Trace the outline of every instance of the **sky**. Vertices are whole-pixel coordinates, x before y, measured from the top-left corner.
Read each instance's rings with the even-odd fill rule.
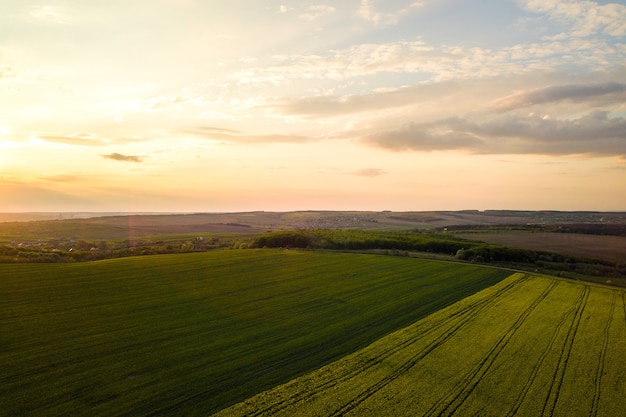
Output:
[[[43,211],[200,212],[323,210],[383,210],[406,211],[484,209],[626,211],[626,2],[574,0],[345,0],[339,1],[253,0],[111,0],[106,2],[77,0],[6,0],[0,3],[0,212]]]

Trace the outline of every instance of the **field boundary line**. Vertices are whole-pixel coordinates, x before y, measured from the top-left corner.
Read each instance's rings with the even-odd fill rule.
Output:
[[[510,327],[500,336],[496,342],[487,352],[485,356],[462,377],[447,395],[445,395],[438,401],[426,412],[425,416],[452,416],[461,406],[474,390],[499,356],[511,339],[535,309],[560,283],[556,281],[551,281],[539,296],[530,304]],[[443,406],[442,410],[437,410]]]
[[[589,416],[593,417],[597,416],[598,410],[598,406],[601,394],[601,382],[604,371],[606,354],[609,342],[609,332],[611,324],[613,320],[614,313],[617,297],[617,292],[613,291],[610,309],[608,317],[603,334],[604,335],[603,342],[599,357],[598,365],[596,368],[596,373],[594,383],[595,387],[593,400]]]
[[[500,298],[502,294],[508,291],[517,284],[526,280],[529,276],[525,273],[521,277],[501,288],[495,293],[479,301],[474,309],[463,315],[461,320],[449,328],[447,332],[443,333],[430,343],[423,349],[401,365],[388,375],[367,388],[358,395],[328,416],[342,416],[356,408],[367,399],[399,377],[407,372],[412,368],[420,361],[434,350],[443,344],[469,324],[474,317],[494,303]]]
[[[581,319],[583,311],[586,306],[590,291],[589,286],[585,285],[578,299],[579,300],[571,325],[569,329],[556,366],[554,371],[552,383],[549,390],[544,403],[541,414],[543,416],[552,416],[559,398],[561,387],[567,367],[573,344]]]
[[[255,417],[268,414],[274,414],[290,406],[315,396],[334,386],[358,375],[377,365],[390,356],[414,344],[430,335],[434,332],[442,328],[452,318],[457,318],[462,319],[467,315],[472,313],[477,309],[482,309],[487,304],[491,304],[496,299],[493,297],[499,297],[517,284],[526,280],[529,276],[525,274],[508,283],[488,297],[478,299],[473,303],[462,308],[448,315],[442,317],[431,323],[424,329],[418,333],[375,356],[367,358],[365,364],[356,368],[352,368],[345,372],[340,373],[337,377],[330,381],[325,381],[305,391],[300,391],[290,397],[260,409],[249,412],[244,415],[247,417]]]

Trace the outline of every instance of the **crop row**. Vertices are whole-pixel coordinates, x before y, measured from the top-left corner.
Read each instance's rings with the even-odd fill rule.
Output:
[[[518,274],[388,336],[339,361],[222,411],[218,416],[298,415],[305,416],[328,415],[333,416],[356,415],[429,416],[475,415],[492,416],[584,416],[619,415],[626,407],[626,360],[622,354],[626,342],[626,309],[624,291],[571,282]]]

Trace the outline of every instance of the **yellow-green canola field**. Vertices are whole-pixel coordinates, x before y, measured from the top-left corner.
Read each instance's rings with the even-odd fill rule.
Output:
[[[387,336],[340,360],[221,411],[215,416],[395,416],[622,416],[626,409],[626,308],[624,291],[610,288],[519,273]]]

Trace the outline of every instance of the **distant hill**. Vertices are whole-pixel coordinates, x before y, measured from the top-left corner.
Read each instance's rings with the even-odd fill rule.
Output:
[[[276,230],[331,229],[406,230],[443,228],[461,225],[470,226],[527,225],[590,224],[626,224],[626,212],[571,212],[549,211],[464,210],[460,211],[419,211],[403,212],[383,211],[379,212],[363,211],[316,211],[270,212],[261,211],[234,213],[189,213],[185,214],[157,213],[32,213],[0,214],[0,236],[5,239],[44,239],[73,237],[84,239],[106,239],[121,238],[131,235],[135,237],[177,233],[217,233],[248,234]]]
[[[19,213],[0,213],[0,223],[7,222],[23,222],[47,220],[57,220],[80,219],[109,216],[118,216],[138,214],[146,215],[155,214],[147,212],[143,213],[117,212],[23,212]]]
[[[479,210],[441,211],[405,211],[401,212],[387,211],[322,211],[305,211],[277,212],[256,211],[248,212],[202,213],[150,212],[40,212],[0,213],[0,223],[9,222],[23,222],[53,220],[76,220],[102,218],[136,217],[141,216],[141,222],[154,223],[154,219],[159,218],[158,223],[163,224],[163,220],[169,220],[173,224],[181,223],[189,224],[196,220],[207,223],[233,222],[248,223],[252,225],[270,224],[281,228],[285,225],[294,226],[311,226],[317,224],[328,227],[350,225],[363,226],[363,223],[380,223],[387,226],[411,226],[416,224],[425,227],[448,225],[488,225],[529,223],[538,224],[583,223],[617,223],[626,224],[626,212],[560,211]],[[116,223],[117,219],[109,219],[104,222]]]

